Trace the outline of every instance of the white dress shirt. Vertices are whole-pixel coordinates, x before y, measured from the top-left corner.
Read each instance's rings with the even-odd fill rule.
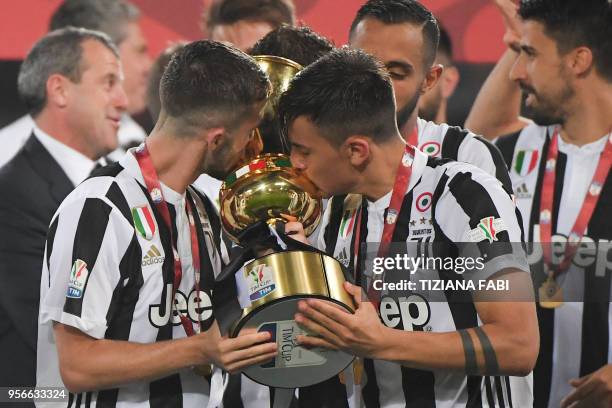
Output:
[[[86,179],[95,166],[95,162],[81,153],[55,139],[36,126],[35,125],[33,130],[36,137],[53,158],[57,162],[68,177],[74,186],[76,186]]]
[[[30,115],[25,115],[8,125],[0,129],[0,168],[13,158],[25,143],[30,136],[35,125],[34,121]],[[138,144],[142,142],[146,135],[144,129],[128,115],[124,114],[121,119],[118,134],[119,147],[107,156],[115,161],[119,161],[126,151],[124,147],[130,144]]]

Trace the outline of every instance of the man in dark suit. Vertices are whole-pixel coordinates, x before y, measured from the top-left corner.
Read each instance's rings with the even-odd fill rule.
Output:
[[[35,126],[29,139],[15,157],[0,169],[0,189],[2,196],[0,203],[0,362],[0,386],[35,386],[37,329],[40,277],[44,254],[44,245],[50,220],[62,201],[75,186],[88,176],[97,160],[117,147],[117,131],[121,115],[127,107],[127,98],[121,84],[123,75],[117,49],[108,36],[99,32],[82,29],[68,28],[51,32],[37,42],[22,65],[18,80],[19,91],[35,121]]]

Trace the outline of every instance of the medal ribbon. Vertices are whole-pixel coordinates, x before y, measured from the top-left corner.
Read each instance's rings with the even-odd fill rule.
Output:
[[[407,143],[412,146],[418,149],[419,147],[418,136],[418,132],[416,124],[413,132],[412,132],[408,138]]]
[[[169,231],[173,255],[174,278],[172,292],[172,303],[174,306],[176,292],[182,279],[182,264],[177,249],[177,241],[174,239],[170,213],[167,203],[163,196],[158,175],[154,167],[145,142],[142,148],[136,150],[134,154],[140,168],[148,191],[151,198],[162,217],[165,224]],[[195,215],[190,203],[186,198],[186,206],[190,229],[192,261],[195,277],[195,288],[198,298],[197,306],[200,311],[199,296],[199,286],[200,260],[197,235],[194,220]],[[188,317],[178,312],[177,312],[187,336],[193,336],[195,332],[193,325]]]
[[[556,269],[552,263],[552,249],[551,245],[552,233],[552,214],[556,176],[556,167],[558,152],[559,129],[557,128],[552,137],[546,163],[540,207],[540,227],[541,241],[545,247],[543,253],[545,262],[552,272],[549,277],[553,279],[564,271],[568,269],[584,234],[601,194],[601,190],[612,166],[612,134],[609,134],[606,145],[601,155],[596,169],[583,204],[569,235],[562,261]]]
[[[377,253],[377,257],[382,258],[386,257],[393,235],[405,193],[409,185],[412,173],[412,166],[415,155],[415,148],[410,144],[406,144],[405,151],[401,161],[398,166],[397,173],[395,179],[390,202],[384,222],[384,226],[380,244]],[[356,234],[354,243],[355,275],[359,267],[359,251],[361,243],[361,227],[363,204],[359,211],[358,219],[356,227]],[[367,294],[369,299],[374,305],[378,310],[379,298],[379,292],[373,288],[373,281],[368,286]],[[418,131],[416,125],[409,139],[418,138]],[[362,238],[367,239],[367,237]]]

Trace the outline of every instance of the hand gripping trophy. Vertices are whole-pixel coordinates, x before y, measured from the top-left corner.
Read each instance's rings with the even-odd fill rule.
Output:
[[[273,361],[246,369],[243,373],[258,383],[280,388],[304,387],[321,382],[337,374],[350,364],[354,357],[343,352],[323,349],[306,349],[298,345],[294,338],[304,332],[293,319],[299,299],[324,298],[349,311],[354,311],[353,301],[343,288],[343,282],[349,278],[344,267],[338,261],[316,249],[293,239],[284,232],[285,215],[292,216],[302,223],[307,234],[314,232],[321,216],[321,201],[313,184],[302,174],[292,167],[288,156],[280,152],[261,154],[246,161],[225,180],[220,193],[221,218],[223,229],[239,247],[239,251],[232,251],[232,260],[219,277],[220,281],[235,276],[242,310],[240,316],[230,322],[221,322],[222,326],[228,327],[231,336],[235,336],[246,328],[254,328],[259,331],[269,331],[278,345],[279,353]],[[264,111],[263,130],[265,137],[264,147],[281,140],[276,120],[277,100],[301,68],[299,64],[284,58],[272,56],[255,56],[256,61],[269,76],[273,89]]]

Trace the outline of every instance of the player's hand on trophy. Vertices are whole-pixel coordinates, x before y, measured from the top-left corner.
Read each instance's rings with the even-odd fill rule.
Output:
[[[275,342],[270,342],[271,336],[269,332],[258,332],[254,329],[243,329],[235,339],[220,335],[218,325],[215,323],[208,331],[194,336],[200,340],[202,361],[197,364],[212,363],[222,368],[229,373],[236,373],[249,366],[263,363],[275,357],[277,353],[277,346]]]
[[[280,215],[287,220],[287,222],[284,227],[285,229],[285,233],[293,239],[306,244],[311,245],[307,238],[302,224],[298,222],[296,217],[290,215],[284,214]]]
[[[571,380],[570,383],[576,389],[561,401],[561,408],[599,408],[597,407],[606,408],[612,406],[612,364],[609,364],[590,374],[577,379]]]
[[[297,337],[298,342],[304,347],[323,347],[336,350],[342,350],[360,357],[375,358],[384,347],[380,341],[384,341],[390,329],[382,324],[372,303],[362,300],[362,289],[345,281],[344,288],[353,298],[356,308],[355,313],[353,314],[328,301],[313,299],[298,302],[298,312],[295,316],[295,321],[312,335]]]

